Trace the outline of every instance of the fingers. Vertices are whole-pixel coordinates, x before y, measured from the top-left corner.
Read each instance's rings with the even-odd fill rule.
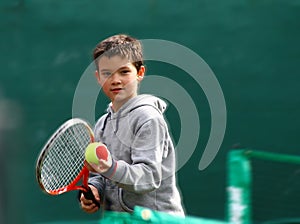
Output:
[[[93,213],[99,210],[99,207],[91,200],[85,198],[83,193],[82,195],[81,193],[80,200],[80,205],[82,209],[83,210],[88,213]],[[98,192],[98,191],[94,186],[90,185],[90,187],[94,195],[96,200],[100,203],[100,198]]]
[[[111,156],[109,161],[108,161],[101,159],[99,159],[98,164],[90,164],[90,165],[96,172],[101,173],[107,172],[112,165],[112,161]]]
[[[89,170],[92,171],[96,171],[99,173],[103,173],[109,170],[109,169],[112,165],[112,158],[110,153],[106,146],[103,143],[99,142],[94,142],[90,144],[89,144],[85,152],[86,165]]]
[[[96,200],[100,203],[100,198],[99,193],[97,189],[97,188],[92,185],[89,185],[90,188]]]
[[[94,172],[98,172],[86,161],[84,161],[85,165],[88,169],[89,171]]]
[[[97,211],[98,211],[99,207],[94,203],[90,200],[81,200],[80,203],[82,210],[83,210],[88,213],[93,213]]]

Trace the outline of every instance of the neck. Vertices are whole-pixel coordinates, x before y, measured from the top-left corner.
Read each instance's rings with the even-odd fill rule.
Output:
[[[114,112],[116,112],[120,109],[122,105],[117,105],[119,104],[114,102],[112,105],[112,108]]]
[[[128,100],[123,100],[125,101],[113,101],[112,104],[112,108],[114,112],[118,112],[119,110]]]
[[[136,94],[134,95],[132,95],[132,96],[122,100],[116,100],[112,101],[112,108],[114,112],[116,112],[127,102],[131,99],[135,97],[136,96],[138,95]]]

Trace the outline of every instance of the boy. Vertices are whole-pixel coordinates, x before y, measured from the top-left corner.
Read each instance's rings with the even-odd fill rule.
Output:
[[[180,195],[176,185],[175,168],[175,154],[173,144],[168,131],[168,127],[162,114],[166,108],[165,102],[151,95],[138,95],[138,87],[145,74],[141,43],[133,37],[126,35],[115,35],[104,40],[97,45],[93,53],[96,65],[95,75],[103,91],[111,101],[107,113],[98,120],[94,129],[96,142],[101,142],[106,145],[108,149],[105,159],[110,163],[102,163],[101,167],[95,167],[95,164],[88,164],[91,171],[98,172],[89,178],[89,184],[95,197],[101,204],[105,210],[124,212],[131,212],[136,205],[172,214],[184,216]],[[81,209],[89,213],[95,212],[99,209],[92,201],[86,199],[81,193],[80,198]]]

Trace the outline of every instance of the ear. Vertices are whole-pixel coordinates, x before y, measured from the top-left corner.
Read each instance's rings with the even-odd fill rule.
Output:
[[[139,82],[143,80],[142,79],[144,78],[146,68],[144,67],[146,66],[141,66],[137,74],[137,78]]]
[[[95,70],[95,76],[97,80],[97,82],[101,85],[100,79],[100,75],[98,71],[99,70]]]

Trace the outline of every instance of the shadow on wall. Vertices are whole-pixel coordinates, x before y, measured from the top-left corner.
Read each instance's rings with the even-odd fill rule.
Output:
[[[4,97],[0,88],[0,176],[2,177],[3,183],[8,183],[8,171],[6,167],[5,160],[5,155],[4,157],[5,152],[10,150],[9,142],[8,137],[16,130],[20,123],[20,108],[17,103]],[[8,188],[8,184],[0,184],[0,223],[5,223],[7,211],[8,200],[7,196]]]

